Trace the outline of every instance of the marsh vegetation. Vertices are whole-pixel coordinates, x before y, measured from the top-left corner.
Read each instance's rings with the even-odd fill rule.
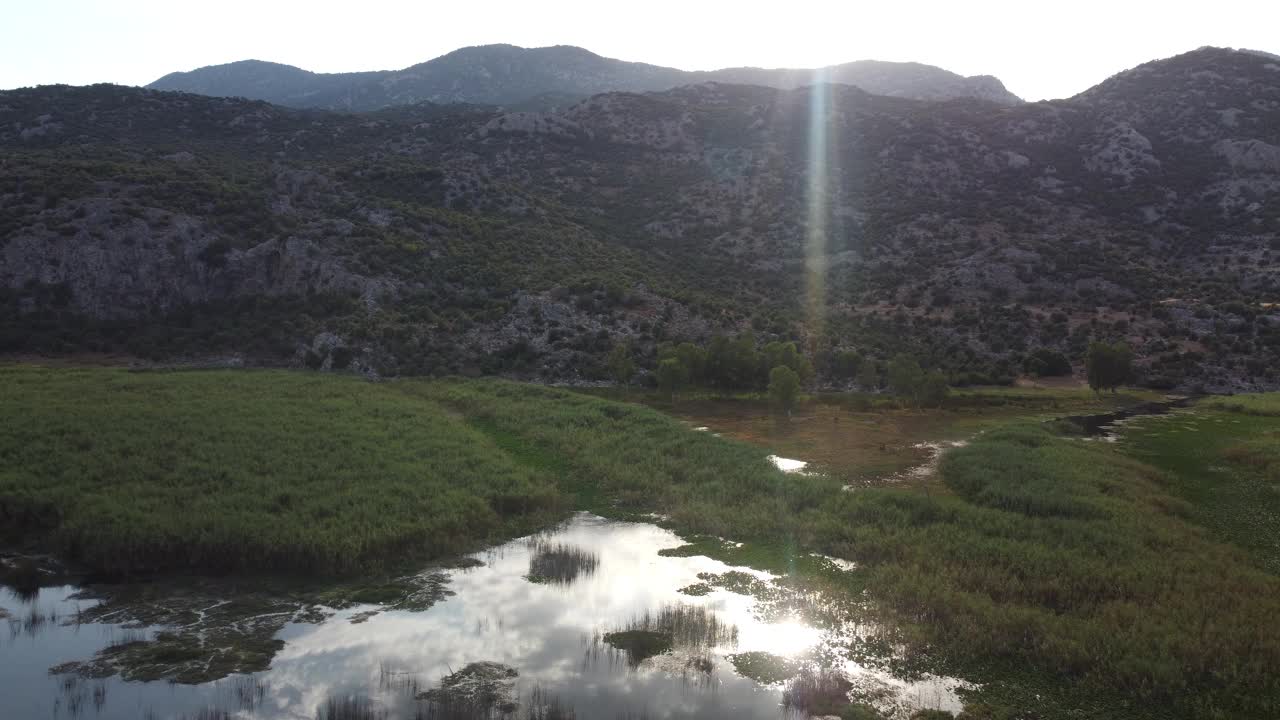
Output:
[[[313,573],[347,573],[448,556],[537,529],[564,517],[575,504],[606,502],[635,508],[717,498],[741,508],[744,499],[729,489],[728,475],[766,487],[776,475],[759,448],[688,434],[681,424],[653,411],[539,387],[502,382],[422,381],[370,384],[355,378],[280,372],[129,372],[121,370],[54,370],[0,366],[0,517],[9,528],[41,535],[52,548],[99,571],[120,575],[187,567],[213,571],[278,570]]]
[[[1119,450],[1162,470],[1171,490],[1187,501],[1190,515],[1196,522],[1210,529],[1218,538],[1244,549],[1258,566],[1280,575],[1280,393],[1208,399],[1187,410],[1129,424],[1120,435]]]
[[[772,622],[771,606],[805,619],[804,597],[857,599],[822,610],[851,622],[876,622],[877,631],[856,649],[860,662],[876,655],[896,672],[966,677],[979,685],[965,691],[971,716],[998,718],[1032,709],[1044,718],[1258,718],[1280,708],[1280,636],[1262,631],[1280,611],[1280,580],[1274,567],[1276,435],[1275,397],[1220,399],[1129,427],[1116,445],[1060,435],[1043,420],[1146,398],[1135,395],[1096,398],[1088,390],[957,391],[936,411],[881,407],[875,397],[810,398],[798,407],[789,430],[770,436],[768,410],[702,422],[726,437],[698,431],[656,410],[573,392],[499,381],[437,380],[370,384],[351,378],[272,372],[142,372],[1,368],[5,421],[0,430],[0,517],[100,573],[137,574],[185,565],[220,572],[280,569],[333,575],[377,568],[387,579],[313,596],[324,607],[420,607],[405,598],[438,598],[439,584],[404,585],[394,570],[549,526],[579,507],[617,518],[655,518],[691,541],[660,553],[670,560],[705,556],[778,574],[797,595],[771,601],[768,586],[750,573],[723,568],[680,578],[684,602],[649,605],[601,629],[599,641],[624,653],[632,669],[679,649],[734,645],[731,627],[701,602],[744,592]],[[245,646],[246,665],[211,663],[191,634],[171,629],[109,646],[98,669],[145,679],[174,676],[175,667],[215,667],[222,673],[267,667],[279,644]],[[559,587],[590,585],[610,570],[591,544],[525,541],[516,576],[526,592],[565,595]],[[741,674],[791,683],[794,707],[860,714],[858,707],[823,705],[834,681],[743,648]],[[849,483],[852,477],[880,477],[915,459],[915,438],[949,439],[978,433],[967,445],[944,452],[934,476],[916,481]],[[783,474],[765,458],[769,450],[812,460],[819,472]],[[680,412],[698,418],[699,398],[684,398]],[[175,613],[150,617],[171,626],[189,623]],[[856,449],[841,456],[832,450],[841,436]],[[247,617],[271,617],[271,608],[252,607]],[[846,570],[822,556],[857,562]]]
[[[570,585],[581,576],[589,576],[595,572],[599,563],[598,554],[572,545],[535,540],[532,543],[532,550],[527,577],[533,583],[549,583],[565,586]]]
[[[705,606],[677,603],[663,606],[654,611],[646,611],[634,617],[623,626],[603,634],[600,640],[616,649],[625,652],[630,665],[635,668],[649,658],[677,649],[690,653],[702,653],[713,647],[737,645],[738,627],[724,622]]]

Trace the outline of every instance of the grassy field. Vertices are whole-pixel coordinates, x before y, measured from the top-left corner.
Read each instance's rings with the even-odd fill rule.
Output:
[[[445,556],[546,525],[576,506],[604,503],[623,509],[725,508],[769,533],[781,518],[823,494],[822,482],[788,483],[764,458],[764,450],[695,433],[658,412],[534,386],[492,381],[409,381],[373,384],[354,378],[271,371],[132,372],[115,369],[54,370],[14,365],[0,369],[0,519],[9,530],[42,531],[59,552],[104,571],[126,573],[177,567],[212,570],[279,569],[318,572],[368,571],[396,558],[417,559]],[[764,494],[773,503],[747,505],[746,499]],[[727,529],[720,524],[689,522],[698,529]]]
[[[1280,416],[1280,393],[1266,393],[1262,394],[1241,395],[1226,397],[1210,398],[1201,404],[1205,407],[1255,415],[1272,416]]]
[[[1280,578],[1255,569],[1243,552],[1213,540],[1190,520],[1196,510],[1166,489],[1163,476],[1149,466],[1123,457],[1106,445],[1058,438],[1038,426],[994,430],[944,457],[940,474],[954,496],[882,491],[843,495],[831,505],[820,537],[826,552],[859,560],[871,568],[866,585],[902,631],[905,643],[954,667],[972,667],[965,675],[982,677],[984,665],[997,670],[987,677],[986,699],[1012,708],[1075,707],[1074,717],[1266,717],[1280,711],[1280,634],[1262,631],[1280,609]],[[1004,675],[1010,667],[1046,680],[1011,684]]]
[[[275,569],[350,571],[417,548],[435,556],[456,552],[476,542],[537,527],[566,507],[552,483],[497,450],[483,433],[456,420],[442,408],[360,380],[280,372],[132,372],[110,369],[76,370],[8,367],[0,369],[0,514],[9,528],[46,529],[57,550],[107,572],[133,572],[177,566],[214,570]]]
[[[1199,509],[1182,498],[1164,471],[1121,454],[1113,445],[1057,436],[1039,424],[1016,424],[987,432],[945,456],[939,474],[946,493],[908,486],[868,488],[833,496],[816,510],[811,535],[803,535],[798,546],[857,561],[861,570],[833,577],[796,558],[796,548],[727,545],[708,539],[669,553],[700,554],[780,572],[800,572],[802,579],[830,593],[871,599],[870,621],[888,629],[887,644],[908,668],[967,678],[982,686],[968,695],[967,718],[1030,718],[1154,720],[1158,718],[1261,718],[1280,714],[1280,634],[1268,629],[1280,607],[1280,578],[1257,567],[1248,554],[1210,533],[1198,522]]]
[[[610,515],[630,515],[654,512],[668,516],[674,525],[686,531],[752,539],[776,539],[805,533],[815,509],[841,487],[837,481],[822,475],[785,475],[766,460],[767,449],[705,433],[691,432],[685,424],[655,410],[631,404],[617,403],[563,390],[501,382],[396,382],[398,392],[440,404],[465,417],[519,462],[553,471],[564,489],[581,507]]]
[[[1180,482],[1154,463],[1126,456],[1123,446],[1059,437],[1037,422],[1011,422],[1009,417],[1075,413],[1094,401],[1048,396],[981,419],[986,432],[944,456],[936,482],[842,491],[839,477],[779,473],[764,457],[770,450],[701,432],[655,410],[556,389],[489,380],[404,381],[372,384],[354,378],[287,372],[131,372],[120,370],[53,370],[0,367],[0,518],[8,527],[42,531],[59,550],[107,570],[132,571],[187,565],[224,570],[281,568],[332,571],[368,569],[387,557],[416,558],[444,555],[547,523],[576,506],[621,516],[660,512],[682,533],[747,541],[740,547],[706,538],[688,551],[797,574],[796,580],[858,600],[912,667],[973,679],[983,686],[970,697],[972,718],[1260,718],[1280,715],[1280,635],[1270,630],[1280,612],[1280,579],[1216,529]],[[833,574],[811,559],[812,550],[858,561],[858,572]],[[1269,428],[1259,425],[1221,434],[1274,450]],[[1208,408],[1208,412],[1261,424],[1273,418]]]
[[[1196,405],[1194,409],[1165,416],[1144,419],[1128,429],[1121,437],[1120,447],[1130,455],[1166,471],[1171,490],[1191,503],[1196,521],[1211,529],[1220,537],[1248,551],[1259,565],[1280,575],[1280,393],[1209,399]]]
[[[1280,714],[1280,634],[1269,631],[1269,617],[1280,611],[1280,578],[1257,567],[1265,551],[1274,552],[1277,536],[1274,475],[1247,475],[1280,451],[1275,418],[1207,409],[1207,422],[1216,430],[1169,435],[1139,460],[1126,456],[1127,447],[1060,437],[1039,423],[961,419],[960,426],[982,427],[987,431],[945,456],[935,483],[868,488],[834,496],[813,513],[816,524],[796,534],[799,546],[858,561],[863,569],[829,591],[865,594],[875,601],[874,615],[894,628],[893,638],[922,669],[963,676],[984,685],[973,697],[972,717],[1125,718],[1258,718]],[[807,569],[786,551],[749,545],[734,549],[713,541],[697,543],[686,550],[778,571]],[[1267,398],[1242,398],[1252,413],[1267,406]],[[1060,397],[1059,412],[1106,411],[1064,403]],[[1218,470],[1219,487],[1206,488],[1214,467],[1229,462],[1234,466]],[[1143,422],[1185,423],[1181,413]],[[1037,414],[1034,404],[1009,412]]]

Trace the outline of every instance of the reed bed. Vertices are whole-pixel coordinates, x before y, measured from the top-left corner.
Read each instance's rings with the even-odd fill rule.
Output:
[[[531,545],[531,553],[527,578],[533,582],[567,586],[581,577],[585,578],[594,574],[599,564],[599,554],[569,544],[534,541]]]
[[[692,529],[768,533],[786,526],[800,509],[837,486],[811,478],[785,481],[760,449],[694,432],[656,411],[546,388],[499,381],[421,380],[371,384],[358,378],[283,371],[130,372],[118,369],[52,370],[27,366],[0,366],[0,525],[29,537],[39,533],[59,553],[108,574],[126,575],[180,568],[222,572],[268,570],[314,574],[369,572],[390,564],[448,556],[545,527],[576,507],[611,507],[623,512],[650,507],[679,511]]]

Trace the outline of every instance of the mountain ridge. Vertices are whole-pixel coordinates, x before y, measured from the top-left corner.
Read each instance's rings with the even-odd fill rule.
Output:
[[[168,74],[145,87],[265,100],[285,106],[366,111],[425,101],[509,105],[526,102],[532,97],[552,93],[583,98],[606,91],[660,91],[687,84],[714,81],[788,88],[811,84],[819,74],[829,81],[857,85],[872,93],[929,100],[975,97],[1005,104],[1021,103],[997,78],[989,75],[966,77],[926,64],[863,60],[815,69],[728,68],[709,71],[690,71],[604,57],[581,47],[564,45],[530,48],[502,44],[465,47],[405,69],[348,73],[316,73],[289,65],[251,59]]]
[[[604,93],[556,112],[506,112],[492,107],[419,105],[358,114],[282,108],[263,102],[109,86],[0,92],[0,351],[115,349],[163,357],[226,352],[254,362],[357,366],[379,374],[500,373],[565,383],[603,378],[602,357],[614,343],[629,342],[641,367],[650,367],[659,343],[751,331],[760,339],[794,339],[810,350],[825,382],[839,383],[829,358],[850,349],[881,362],[905,350],[960,382],[1010,380],[1038,347],[1061,352],[1079,367],[1090,339],[1123,340],[1134,346],[1144,382],[1160,388],[1235,390],[1280,387],[1280,163],[1280,74],[1262,57],[1211,48],[1164,60],[1073,99],[1005,106],[967,99],[940,103],[874,95],[844,84],[777,89],[707,82],[656,93]],[[814,166],[813,107],[825,107],[826,163]],[[812,228],[825,228],[815,261]]]

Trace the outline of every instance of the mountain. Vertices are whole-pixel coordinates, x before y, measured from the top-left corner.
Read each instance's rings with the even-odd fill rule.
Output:
[[[154,358],[230,357],[252,363],[295,363],[381,373],[501,373],[563,382],[604,378],[603,357],[616,342],[629,341],[642,367],[652,367],[657,344],[752,330],[758,339],[797,339],[813,354],[824,382],[841,380],[831,358],[848,349],[879,362],[906,351],[961,382],[1008,381],[1040,347],[1062,352],[1079,368],[1090,339],[1123,340],[1135,348],[1142,380],[1152,386],[1232,391],[1280,386],[1280,63],[1254,53],[1207,48],[1134,68],[1068,100],[1006,106],[972,99],[932,102],[875,95],[841,83],[783,90],[709,82],[653,93],[606,92],[556,112],[508,112],[486,106],[420,104],[361,114],[283,108],[263,102],[111,86],[38,88],[0,93],[0,352],[121,351]]]
[[[711,81],[792,88],[823,81],[855,85],[875,94],[930,100],[977,97],[1005,104],[1020,103],[995,77],[981,76],[968,78],[923,64],[862,61],[816,70],[774,70],[743,68],[695,72],[605,58],[578,47],[562,46],[526,49],[507,44],[464,48],[400,71],[323,74],[313,73],[290,66],[251,60],[169,74],[148,86],[152,89],[180,91],[223,97],[246,97],[291,107],[365,111],[424,102],[531,106],[533,99],[577,100],[608,91],[646,92]]]
[[[1006,105],[1020,104],[1022,100],[1008,91],[998,79],[992,76],[963,76],[926,64],[865,60],[813,70],[770,70],[755,68],[734,68],[694,74],[699,80],[782,88],[797,88],[821,82],[852,85],[873,94],[912,99],[937,101],[962,98],[975,98]]]

